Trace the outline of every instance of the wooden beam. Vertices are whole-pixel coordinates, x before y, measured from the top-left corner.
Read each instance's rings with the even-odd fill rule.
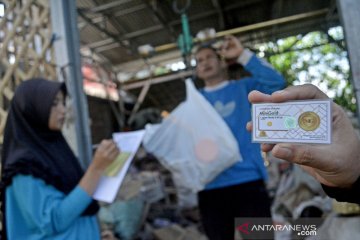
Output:
[[[193,71],[192,70],[188,70],[186,71],[182,71],[165,76],[149,79],[141,81],[135,81],[131,83],[125,83],[123,87],[124,90],[129,90],[143,87],[149,83],[150,81],[151,85],[152,85],[170,81],[181,79],[188,77],[190,77],[193,73]]]
[[[262,28],[275,26],[281,24],[285,24],[302,20],[316,17],[325,16],[328,11],[327,7],[326,9],[322,9],[310,12],[298,14],[290,16],[277,19],[274,19],[267,21],[253,24],[232,29],[216,33],[216,38],[220,38],[225,36],[228,35],[234,35],[245,32],[257,30]],[[159,52],[166,51],[173,49],[177,47],[176,43],[168,43],[170,44],[166,44],[159,46],[155,47],[155,52]],[[194,42],[198,42],[200,40],[196,38],[195,37]]]
[[[95,13],[106,11],[110,9],[111,9],[115,8],[121,5],[133,1],[131,0],[118,0],[116,1],[110,2],[99,6],[93,7],[95,8],[90,9],[90,12]]]

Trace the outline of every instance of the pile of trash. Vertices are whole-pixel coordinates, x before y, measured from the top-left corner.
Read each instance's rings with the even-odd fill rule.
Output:
[[[144,240],[166,240],[170,239],[187,240],[207,240],[201,229],[200,218],[197,206],[197,195],[189,190],[178,188],[175,185],[171,173],[167,170],[158,162],[156,158],[140,149],[137,154],[122,184],[114,202],[110,204],[102,203],[98,215],[101,225],[103,239],[109,240],[113,240],[117,239],[122,240],[139,239]]]

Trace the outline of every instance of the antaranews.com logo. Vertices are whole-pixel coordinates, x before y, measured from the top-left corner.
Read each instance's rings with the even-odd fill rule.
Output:
[[[312,236],[316,236],[318,227],[322,221],[322,218],[307,218],[299,219],[295,222],[290,223],[290,222],[282,224],[274,224],[270,218],[236,218],[235,223],[235,239],[274,239],[275,232],[287,232],[291,235],[291,239],[304,239],[304,237]]]

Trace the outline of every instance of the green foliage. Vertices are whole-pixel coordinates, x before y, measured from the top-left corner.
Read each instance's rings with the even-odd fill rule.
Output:
[[[334,102],[347,109],[354,113],[356,112],[356,101],[351,84],[348,81],[346,87],[342,89],[341,94],[336,95],[333,100],[334,100]]]
[[[327,34],[323,32],[312,32],[305,35],[294,36],[260,45],[256,47],[260,56],[264,56],[285,78],[288,85],[295,85],[307,83],[313,84],[317,86],[331,97],[338,104],[353,112],[356,112],[356,103],[352,87],[350,83],[349,68],[349,64],[347,58],[347,53],[343,46],[343,33],[341,27],[337,27],[329,30]]]

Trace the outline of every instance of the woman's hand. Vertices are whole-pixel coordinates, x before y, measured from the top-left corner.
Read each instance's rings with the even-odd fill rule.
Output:
[[[93,160],[79,184],[90,196],[93,194],[104,171],[116,158],[120,153],[120,151],[117,146],[113,140],[102,140],[94,155]]]
[[[92,162],[90,166],[96,170],[103,171],[113,162],[120,153],[120,152],[116,144],[113,140],[102,140],[94,155],[93,161]]]

